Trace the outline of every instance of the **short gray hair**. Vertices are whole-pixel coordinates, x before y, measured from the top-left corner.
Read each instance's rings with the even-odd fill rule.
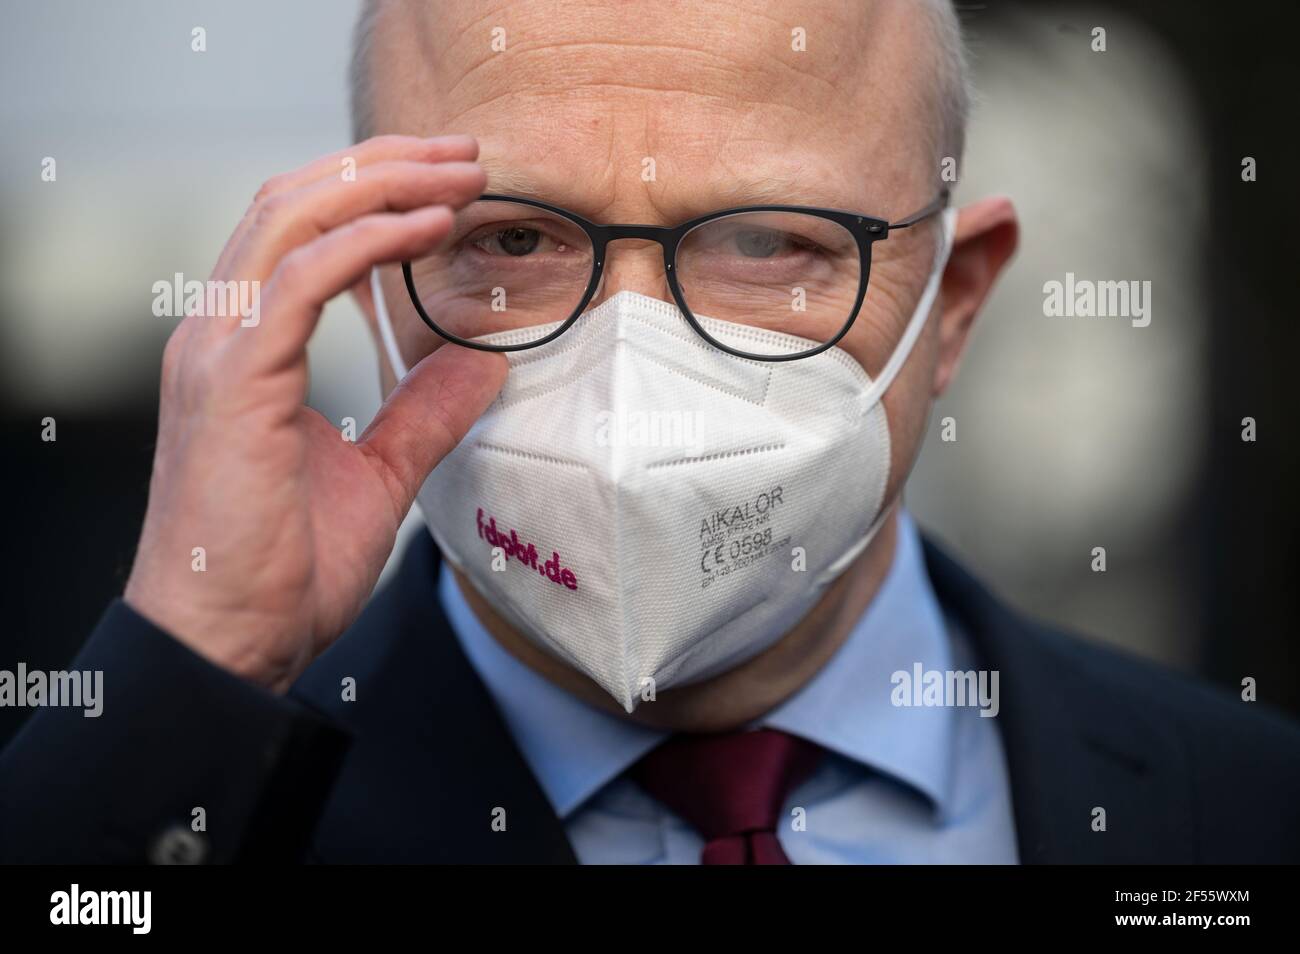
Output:
[[[354,143],[372,137],[374,128],[372,110],[373,102],[371,72],[369,66],[369,53],[372,43],[375,25],[380,7],[380,0],[362,0],[361,9],[353,32],[352,53],[349,73],[351,125]]]
[[[930,16],[939,48],[939,60],[936,95],[939,112],[938,158],[951,157],[959,162],[963,152],[972,99],[969,61],[961,23],[952,0],[918,0]],[[361,10],[354,30],[350,74],[351,123],[354,141],[360,141],[374,134],[372,75],[369,63],[369,53],[382,0],[362,0]]]
[[[951,157],[959,163],[964,150],[966,131],[970,116],[972,96],[972,87],[969,58],[961,21],[952,0],[926,0],[925,6],[930,14],[939,51],[939,70],[937,96],[939,115],[939,130],[938,145],[940,158]]]

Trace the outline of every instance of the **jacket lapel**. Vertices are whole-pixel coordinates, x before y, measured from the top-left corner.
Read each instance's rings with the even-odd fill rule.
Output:
[[[963,622],[985,666],[999,672],[1000,710],[998,718],[1007,760],[1021,862],[1026,863],[1177,863],[1193,861],[1190,838],[1191,818],[1186,745],[1171,724],[1151,717],[1140,689],[1123,679],[1132,664],[1117,665],[1114,655],[1018,617],[994,600],[988,592],[929,540],[924,541],[928,571],[940,602]],[[1093,830],[1096,809],[1105,811],[1105,831]]]
[[[342,640],[321,657],[295,687],[295,695],[349,727],[355,738],[316,832],[313,853],[325,862],[572,863],[576,861],[561,824],[522,757],[487,692],[463,654],[436,598],[439,555],[429,535],[422,531],[410,545],[393,582],[382,590]],[[347,675],[356,679],[356,702],[341,701],[340,683]]]

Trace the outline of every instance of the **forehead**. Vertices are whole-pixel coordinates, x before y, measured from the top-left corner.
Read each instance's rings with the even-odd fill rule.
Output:
[[[382,8],[371,50],[372,104],[377,132],[466,132],[478,136],[491,190],[534,195],[595,216],[635,201],[651,203],[668,218],[744,202],[788,202],[853,207],[878,214],[897,213],[889,196],[933,179],[928,137],[935,110],[926,76],[933,52],[925,17],[917,14],[917,0],[755,2],[751,0],[627,3],[610,0],[530,0],[490,6],[467,0],[399,0]]]

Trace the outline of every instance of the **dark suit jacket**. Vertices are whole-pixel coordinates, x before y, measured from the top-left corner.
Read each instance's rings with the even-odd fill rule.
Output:
[[[194,807],[206,810],[206,829],[198,843],[204,861],[307,860],[330,862],[574,862],[566,836],[483,686],[463,655],[433,593],[440,557],[423,533],[407,553],[395,582],[381,590],[352,628],[303,675],[287,697],[274,697],[207,663],[120,602],[113,603],[71,668],[104,671],[104,710],[97,720],[69,708],[39,710],[0,756],[0,861],[145,861],[177,829],[188,833]],[[1300,862],[1300,728],[1266,710],[1020,618],[999,603],[949,558],[927,542],[927,567],[940,601],[968,631],[985,668],[1000,670],[1001,729],[1008,765],[1020,856],[1023,862]],[[1106,809],[1107,831],[1092,831],[1092,809]],[[356,701],[343,702],[342,680],[356,679]],[[506,809],[506,831],[491,829],[495,808]]]

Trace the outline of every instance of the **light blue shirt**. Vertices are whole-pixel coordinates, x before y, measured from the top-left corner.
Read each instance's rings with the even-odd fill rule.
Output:
[[[817,771],[791,793],[776,834],[792,863],[1017,863],[1017,853],[1005,759],[996,718],[981,717],[976,706],[899,706],[892,678],[895,672],[970,670],[978,668],[969,646],[953,623],[945,620],[925,571],[919,533],[906,513],[900,515],[895,561],[873,601],[838,653],[800,691],[753,723],[804,737],[828,750]],[[441,603],[469,660],[486,685],[522,753],[561,821],[581,863],[698,863],[703,842],[696,832],[623,774],[667,735],[589,707],[517,661],[484,629],[467,604],[449,568],[444,564],[439,585]]]

